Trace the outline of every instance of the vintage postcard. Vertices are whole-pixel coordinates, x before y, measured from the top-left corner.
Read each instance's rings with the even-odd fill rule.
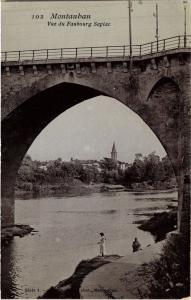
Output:
[[[151,0],[69,1],[2,1],[1,97],[2,127],[1,236],[2,252],[1,275],[1,299],[178,299],[190,297],[190,101],[191,0]]]

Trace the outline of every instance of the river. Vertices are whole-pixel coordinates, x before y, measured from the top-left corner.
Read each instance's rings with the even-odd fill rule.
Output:
[[[35,199],[16,199],[15,204],[15,223],[28,224],[38,231],[22,238],[17,237],[7,246],[2,251],[2,298],[36,298],[45,292],[50,287],[71,275],[80,261],[97,256],[99,252],[99,248],[97,244],[99,237],[99,232],[104,232],[106,237],[106,248],[107,254],[114,254],[125,255],[132,252],[131,246],[134,237],[138,237],[142,247],[154,243],[153,237],[150,233],[139,230],[134,222],[140,220],[148,218],[150,213],[168,210],[168,205],[172,205],[176,206],[177,192],[171,192],[166,193],[162,192],[135,193],[130,192],[120,192],[116,193],[96,193],[89,195],[81,196],[47,197]]]

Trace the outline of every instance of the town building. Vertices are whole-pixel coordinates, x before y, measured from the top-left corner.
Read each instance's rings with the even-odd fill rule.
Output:
[[[121,171],[125,171],[129,166],[129,164],[125,162],[119,161],[118,158],[118,154],[115,142],[114,142],[112,146],[111,155],[111,156],[109,159],[108,157],[104,157],[104,160],[108,162],[106,163],[112,162],[110,163],[114,162],[113,166],[115,166],[114,168],[117,170]]]
[[[115,143],[114,141],[112,148],[111,154],[111,158],[112,160],[117,161],[117,153]]]
[[[85,169],[91,168],[91,167],[95,168],[99,172],[103,171],[105,168],[111,170],[116,170],[124,172],[125,170],[129,168],[130,165],[128,163],[121,161],[118,160],[118,154],[115,142],[112,144],[111,157],[104,157],[104,159],[100,160],[83,160],[71,158],[71,162],[75,164],[78,163],[80,163],[83,167]]]

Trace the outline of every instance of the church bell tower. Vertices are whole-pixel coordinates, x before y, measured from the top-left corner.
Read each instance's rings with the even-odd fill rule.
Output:
[[[117,159],[117,153],[115,143],[114,141],[112,148],[111,155],[111,159],[116,161]]]

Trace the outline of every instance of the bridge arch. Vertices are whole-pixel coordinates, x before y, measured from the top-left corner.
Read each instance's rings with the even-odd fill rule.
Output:
[[[173,86],[174,86],[175,89],[176,87],[176,91],[179,92],[180,92],[179,82],[178,82],[174,76],[170,77],[165,75],[164,76],[160,76],[162,77],[156,79],[150,89],[149,93],[147,97],[147,101],[149,101],[153,94],[159,86],[166,84]]]
[[[65,84],[79,86],[86,88],[89,90],[91,89],[96,91],[97,94],[108,95],[111,97],[116,98],[120,90],[116,91],[116,87],[118,84],[113,82],[113,78],[107,79],[108,75],[107,72],[102,71],[102,74],[97,73],[92,76],[91,72],[89,76],[77,76],[74,72],[70,71],[63,76],[57,73],[50,75],[41,76],[29,78],[18,78],[21,82],[21,87],[17,90],[13,91],[13,97],[9,91],[9,97],[2,100],[2,117],[5,118],[15,109],[23,104],[30,99],[34,99],[38,94],[43,93],[50,90]],[[120,94],[120,99],[122,97],[124,102],[124,98]]]
[[[105,93],[87,86],[88,85],[81,85],[74,83],[63,82],[52,86],[37,93],[30,98],[25,100],[25,101],[10,113],[2,122],[2,132],[3,130],[2,141],[4,146],[2,150],[2,197],[8,201],[12,198],[10,205],[12,207],[12,219],[14,214],[13,198],[14,194],[14,187],[16,176],[22,160],[34,140],[43,129],[55,118],[64,111],[85,100],[101,95],[113,97],[112,89],[110,93]],[[167,155],[168,153],[168,147],[164,144],[162,139],[160,139],[160,130],[157,130],[158,126],[155,126],[155,121],[152,125],[150,114],[148,111],[137,109],[136,104],[134,108],[131,103],[128,105],[130,100],[126,98],[126,103],[118,97],[115,97],[115,99],[124,104],[138,114],[141,118],[151,129],[158,138],[165,149],[167,149]],[[2,215],[9,219],[10,217],[4,211]],[[2,211],[4,210],[3,201],[2,202]],[[7,210],[7,203],[5,206],[5,210]]]

